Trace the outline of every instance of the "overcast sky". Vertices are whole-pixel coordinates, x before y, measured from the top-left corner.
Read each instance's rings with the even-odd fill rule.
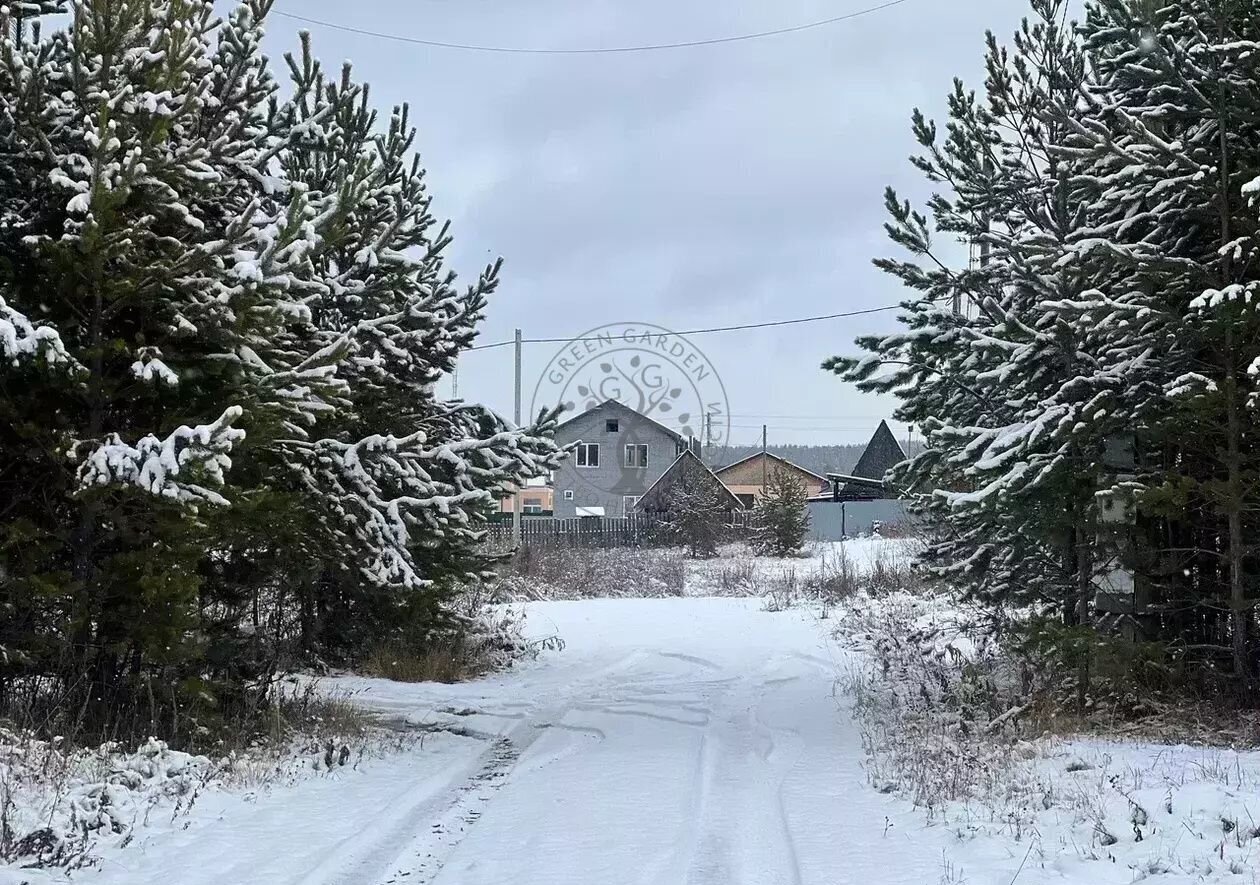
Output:
[[[451,218],[456,239],[449,256],[460,276],[470,277],[495,255],[505,257],[504,284],[490,306],[481,341],[502,341],[519,325],[527,338],[576,335],[607,322],[648,322],[678,330],[811,316],[897,303],[902,290],[871,266],[871,258],[891,251],[882,237],[882,190],[890,183],[914,197],[926,187],[905,160],[914,148],[907,121],[914,105],[939,118],[954,75],[978,86],[985,28],[1007,37],[1025,10],[1021,0],[909,0],[899,6],[820,29],[736,44],[646,53],[571,56],[501,55],[426,48],[310,26],[317,52],[328,65],[350,59],[380,106],[409,101],[438,216]],[[685,41],[795,25],[875,5],[873,0],[789,0],[731,3],[714,0],[277,0],[277,9],[368,29],[443,41],[520,46],[576,47]],[[729,399],[733,442],[752,442],[768,422],[772,442],[823,443],[864,441],[893,404],[859,392],[818,368],[826,356],[852,351],[855,335],[895,330],[895,312],[857,319],[693,338],[721,375]],[[512,353],[505,348],[471,353],[460,364],[459,395],[512,415]],[[269,51],[275,56],[295,44],[300,24],[276,15],[269,28]],[[526,399],[556,347],[534,344],[525,350]]]

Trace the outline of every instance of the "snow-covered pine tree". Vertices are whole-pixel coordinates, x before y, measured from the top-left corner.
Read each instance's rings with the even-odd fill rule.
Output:
[[[771,469],[764,495],[757,500],[753,516],[754,524],[752,543],[755,550],[762,555],[785,557],[799,552],[804,546],[809,526],[809,512],[805,502],[807,497],[805,483],[791,472],[781,468]]]
[[[1077,198],[1089,204],[1090,224],[1078,231],[1065,262],[1095,281],[1091,291],[1069,307],[1091,334],[1090,350],[1098,355],[1088,383],[1108,382],[1114,391],[1107,409],[1136,436],[1138,535],[1130,557],[1157,613],[1148,628],[1207,662],[1207,672],[1231,668],[1244,686],[1255,687],[1253,539],[1258,529],[1255,488],[1260,469],[1256,439],[1254,368],[1260,355],[1260,321],[1254,300],[1260,284],[1256,197],[1260,188],[1260,3],[1250,0],[1191,0],[1175,4],[1103,0],[1091,6],[1083,30],[1098,82],[1086,92],[1087,102],[1062,106],[1060,117],[1073,128],[1068,151],[1089,158],[1096,168],[1076,180]]]
[[[553,467],[558,453],[546,434],[554,415],[519,431],[482,408],[438,400],[435,383],[472,340],[497,268],[460,293],[440,260],[449,236],[433,227],[403,110],[385,131],[376,131],[366,89],[348,78],[326,82],[308,49],[292,64],[293,94],[284,99],[259,46],[271,0],[247,0],[219,23],[208,0],[92,0],[74,6],[68,30],[37,34],[31,4],[0,19],[0,139],[6,159],[0,171],[0,357],[0,485],[7,493],[0,514],[0,637],[10,653],[0,677],[37,674],[65,693],[61,709],[87,710],[96,726],[126,717],[158,726],[176,705],[183,723],[253,680],[238,628],[264,617],[248,635],[284,637],[286,584],[310,576],[338,576],[344,593],[371,595],[385,608],[436,619],[447,583],[482,570],[474,546],[498,489]],[[155,681],[184,691],[149,691]]]
[[[944,540],[927,553],[936,575],[964,588],[972,597],[998,606],[1035,601],[1054,605],[1069,622],[1086,617],[1093,560],[1091,522],[1097,441],[1077,434],[1083,415],[1093,410],[1094,391],[1075,383],[1084,359],[1076,327],[1047,302],[1075,299],[1087,286],[1079,274],[1058,264],[1066,242],[1080,222],[1080,205],[1072,197],[1073,160],[1054,153],[1064,127],[1049,118],[1048,110],[1072,99],[1087,76],[1082,52],[1066,20],[1063,0],[1033,0],[1033,15],[1015,36],[1013,53],[988,36],[985,91],[980,99],[957,81],[949,100],[949,123],[944,136],[916,110],[912,128],[925,153],[913,160],[930,182],[944,189],[930,200],[931,220],[888,191],[889,237],[916,260],[875,262],[920,295],[905,304],[905,332],[859,340],[867,358],[833,360],[826,365],[865,389],[896,393],[903,400],[897,416],[924,429],[927,448],[902,468],[896,480],[916,495],[918,507],[944,525]],[[980,261],[957,269],[934,242],[935,231],[975,245]],[[955,313],[955,302],[969,307]]]
[[[490,265],[472,285],[460,290],[442,260],[450,239],[448,226],[435,223],[406,108],[397,108],[382,131],[367,100],[367,88],[353,83],[348,68],[333,82],[324,76],[304,34],[302,56],[288,59],[299,93],[310,97],[296,108],[302,139],[278,155],[288,181],[294,182],[311,217],[335,217],[331,233],[305,256],[313,271],[310,288],[312,338],[289,342],[307,360],[335,352],[338,378],[346,385],[338,405],[276,444],[275,453],[328,534],[329,545],[301,592],[308,641],[322,635],[323,651],[361,652],[365,640],[424,639],[428,630],[442,627],[443,603],[457,582],[477,579],[488,562],[476,549],[501,489],[547,473],[557,465],[558,451],[548,438],[556,416],[544,414],[529,432],[516,431],[483,407],[439,399],[436,384],[453,370],[456,357],[473,342],[488,297],[498,285],[499,264]]]

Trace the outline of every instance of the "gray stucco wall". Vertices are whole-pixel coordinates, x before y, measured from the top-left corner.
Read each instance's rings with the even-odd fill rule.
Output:
[[[908,517],[904,501],[892,499],[871,501],[825,502],[812,501],[808,504],[810,515],[809,540],[834,541],[869,533],[875,522],[890,525],[905,522]]]
[[[680,453],[676,440],[651,421],[628,409],[601,406],[560,426],[555,439],[564,446],[577,441],[599,444],[600,449],[599,466],[595,468],[577,466],[576,452],[567,457],[554,477],[555,495],[554,514],[556,518],[575,517],[577,507],[599,506],[604,508],[605,516],[612,518],[625,516],[624,496],[640,496],[663,475]],[[625,467],[625,446],[629,444],[646,444],[648,448],[648,466],[644,468]],[[618,420],[619,426],[617,433],[607,432],[607,420]],[[566,500],[565,491],[573,491],[573,500]]]

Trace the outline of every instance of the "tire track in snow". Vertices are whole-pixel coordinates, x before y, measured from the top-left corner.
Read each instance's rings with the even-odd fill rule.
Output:
[[[780,733],[796,739],[791,729],[772,727],[763,721],[758,710],[771,686],[762,678],[749,676],[729,692],[722,695],[706,733],[701,762],[699,797],[691,853],[674,875],[685,873],[684,885],[801,885],[802,878],[798,852],[783,803],[783,784],[801,754],[788,758],[780,749]]]
[[[428,832],[420,834],[402,853],[411,857],[395,865],[393,872],[380,880],[381,885],[398,885],[403,882],[421,885],[432,881],[443,868],[446,859],[470,829],[480,820],[484,807],[503,786],[510,771],[520,759],[522,751],[509,737],[495,739],[481,768],[449,797],[449,804],[430,825]]]
[[[658,651],[656,654],[660,657],[689,663],[711,671],[717,671],[721,669],[719,665],[708,659],[693,655],[677,652]]]
[[[418,831],[401,851],[394,851],[393,871],[374,880],[381,885],[428,885],[438,876],[469,831],[478,823],[497,792],[503,788],[529,748],[546,732],[566,734],[570,741],[544,759],[531,760],[527,770],[537,771],[580,749],[575,743],[581,736],[589,740],[604,741],[604,734],[600,729],[566,724],[562,721],[575,706],[571,700],[561,705],[528,715],[505,735],[498,737],[483,755],[481,767],[464,781],[445,793],[438,811],[426,831]],[[583,697],[583,691],[619,672],[623,672],[648,655],[636,649],[591,672],[567,693],[570,699]],[[347,880],[346,885],[359,885],[363,880]]]
[[[774,763],[779,756],[778,751],[779,742],[774,741],[774,735],[776,731],[788,736],[791,741],[797,745],[795,757],[790,764],[779,773],[775,790],[775,800],[778,819],[794,872],[793,882],[799,885],[802,881],[800,858],[795,837],[788,818],[784,795],[785,785],[789,776],[801,763],[803,752],[799,731],[789,726],[773,726],[765,721],[762,711],[766,694],[774,687],[789,684],[795,680],[772,679],[763,683],[761,695],[753,709],[753,719],[757,728],[765,733],[769,741],[770,751],[763,757],[767,763]]]
[[[491,745],[440,783],[430,788],[428,783],[413,784],[393,801],[385,802],[381,811],[365,821],[358,822],[355,830],[347,835],[327,853],[326,858],[296,881],[296,885],[364,885],[377,881],[398,854],[396,845],[408,843],[415,833],[430,825],[431,821],[449,811],[467,791],[466,785],[475,783],[501,766],[505,747],[513,745],[509,738],[495,738]],[[225,874],[219,882],[237,881]]]

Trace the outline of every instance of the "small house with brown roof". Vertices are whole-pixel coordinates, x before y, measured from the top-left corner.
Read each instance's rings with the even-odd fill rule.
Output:
[[[745,508],[752,508],[758,499],[764,496],[766,485],[777,471],[788,471],[804,485],[805,493],[802,500],[829,491],[829,483],[827,478],[806,469],[780,456],[767,452],[759,452],[717,470],[716,477],[736,495]]]

